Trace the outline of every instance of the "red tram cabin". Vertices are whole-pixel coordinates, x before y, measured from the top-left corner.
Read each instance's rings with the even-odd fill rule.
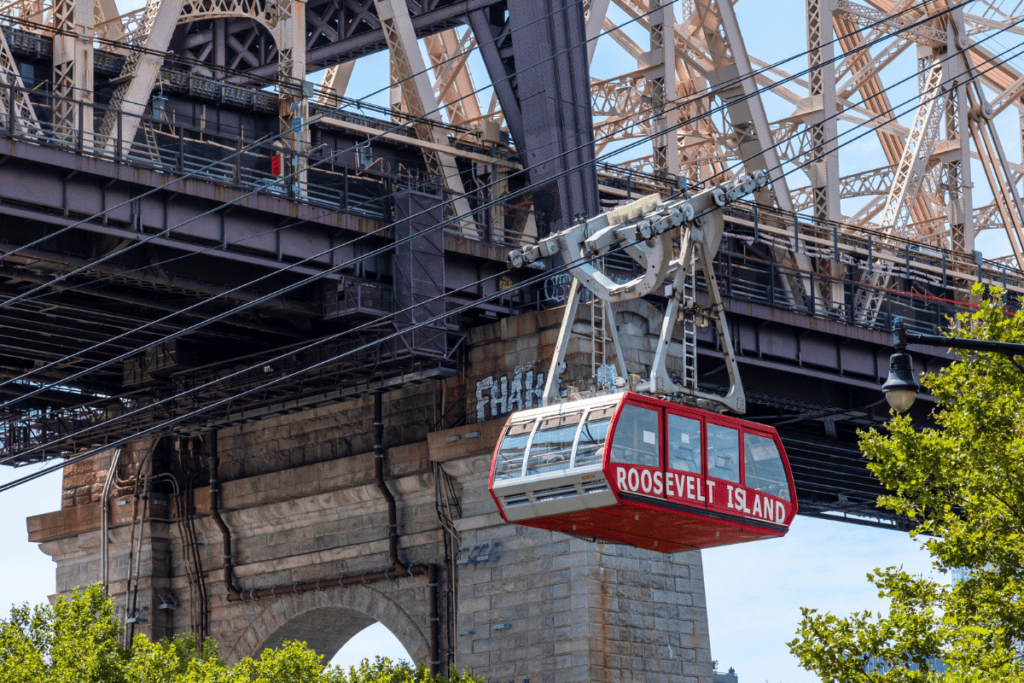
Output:
[[[504,519],[508,522],[666,553],[784,536],[798,508],[789,462],[776,431],[771,427],[638,394],[624,393],[522,411],[510,416],[496,448],[491,467],[490,491]]]

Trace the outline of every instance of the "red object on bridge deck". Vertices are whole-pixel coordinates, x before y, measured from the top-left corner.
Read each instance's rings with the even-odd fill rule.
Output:
[[[789,462],[776,431],[771,427],[634,393],[622,393],[517,412],[510,416],[494,453],[489,489],[504,519],[508,522],[667,553],[784,536],[798,508]]]

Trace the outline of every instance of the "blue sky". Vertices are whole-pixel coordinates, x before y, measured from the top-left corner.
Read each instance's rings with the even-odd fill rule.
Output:
[[[858,609],[877,609],[881,604],[864,574],[879,566],[902,565],[910,572],[926,572],[930,566],[926,555],[906,534],[799,517],[786,539],[716,549],[703,553],[713,659],[718,659],[721,668],[735,667],[743,682],[799,683],[817,680],[797,666],[784,644],[794,636],[801,605],[842,615]],[[0,528],[0,611],[12,603],[42,602],[54,587],[54,564],[28,541],[23,517],[60,509],[59,474],[50,476],[0,495],[0,509],[9,521]],[[736,6],[749,54],[771,63],[804,49],[806,42],[802,0],[742,1]],[[353,639],[333,660],[345,666],[378,655],[400,658],[408,655],[379,623]],[[875,136],[867,136],[844,149],[842,174],[882,166],[883,159]],[[360,60],[348,92],[355,97],[380,88],[379,74],[387,73],[387,55],[378,54]],[[599,44],[592,74],[606,78],[622,68],[624,53],[606,37]],[[1019,126],[1016,111],[1010,108],[997,122],[1005,150],[1012,161],[1020,162]],[[979,247],[988,258],[1006,253],[1005,237],[994,234],[981,237]],[[887,76],[912,74],[917,68],[911,48],[888,69]],[[764,97],[770,119],[790,114],[792,105],[772,96]],[[889,92],[894,103],[916,96],[916,79]],[[989,195],[979,168],[974,170],[976,204],[987,203]],[[991,43],[995,51],[1021,43],[1018,35]],[[475,55],[469,62],[480,87],[485,71]],[[0,483],[30,471],[0,468]],[[914,107],[905,105],[901,122],[910,125]],[[636,29],[628,29],[635,40],[645,46],[647,37]],[[793,73],[805,67],[803,59],[783,67]],[[142,3],[120,3],[122,12]],[[807,183],[801,176],[790,181],[795,186]],[[373,99],[376,103],[387,104],[386,94]],[[622,21],[621,13],[611,13],[613,20]],[[489,93],[480,98],[485,109]]]

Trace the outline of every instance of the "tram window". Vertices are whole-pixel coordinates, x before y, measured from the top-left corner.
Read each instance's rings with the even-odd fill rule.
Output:
[[[615,405],[591,410],[588,415],[581,432],[577,448],[574,466],[576,468],[586,467],[599,464],[602,460],[610,419],[614,412]]]
[[[671,469],[695,473],[701,473],[701,428],[700,421],[669,413],[667,438],[668,446],[668,465]]]
[[[625,405],[620,414],[615,431],[611,454],[612,462],[631,464],[653,467],[659,466],[658,426],[658,411],[632,405]]]
[[[740,479],[739,474],[739,434],[736,429],[708,423],[707,427],[708,433],[708,472],[709,476],[738,483]]]
[[[755,489],[786,500],[790,500],[789,487],[784,466],[776,444],[773,439],[745,432],[744,437],[745,467],[745,480],[748,487]]]
[[[534,422],[531,420],[526,422],[510,425],[500,446],[495,467],[494,480],[517,478],[521,476],[522,465],[525,451]]]
[[[531,444],[526,474],[530,475],[569,467],[573,443],[583,412],[579,411],[560,415],[542,420]]]

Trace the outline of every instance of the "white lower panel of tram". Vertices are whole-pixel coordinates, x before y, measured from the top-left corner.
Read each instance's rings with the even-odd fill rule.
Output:
[[[588,471],[575,471],[556,477],[546,476],[533,481],[521,479],[515,480],[504,486],[495,485],[494,492],[508,521],[512,522],[615,505],[618,501],[610,489],[601,469],[599,467]]]
[[[508,521],[512,522],[593,509],[618,504],[605,478],[602,467],[609,424],[622,395],[607,395],[589,399],[526,410],[512,416],[496,450],[492,491]]]

